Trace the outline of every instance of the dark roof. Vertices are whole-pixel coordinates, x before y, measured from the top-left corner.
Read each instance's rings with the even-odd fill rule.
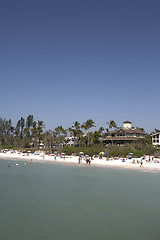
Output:
[[[122,122],[125,123],[131,123],[133,122],[127,121]]]
[[[134,133],[138,134],[145,135],[145,131],[144,133],[143,131],[139,129],[130,128],[126,129],[128,128],[118,128],[120,129],[116,129],[112,131],[108,132],[107,131],[107,135],[110,135],[118,133],[126,133],[130,134]]]

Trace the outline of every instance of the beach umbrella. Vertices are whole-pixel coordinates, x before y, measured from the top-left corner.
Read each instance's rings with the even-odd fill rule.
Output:
[[[133,153],[128,153],[129,155],[133,155]]]
[[[90,155],[85,155],[87,157]]]
[[[102,155],[107,154],[105,152],[101,152],[98,154]]]
[[[79,152],[79,154],[85,154],[83,152]]]
[[[65,153],[61,153],[61,155],[65,155]]]

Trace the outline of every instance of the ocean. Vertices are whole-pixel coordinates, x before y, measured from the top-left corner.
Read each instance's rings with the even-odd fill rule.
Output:
[[[99,167],[70,164],[33,162],[31,167],[28,161],[26,167],[23,161],[17,161],[19,165],[16,167],[16,161],[11,161],[11,167],[8,167],[8,160],[0,160],[0,239],[5,240],[97,240],[101,239],[114,240],[160,240],[160,172],[143,169],[130,169]]]

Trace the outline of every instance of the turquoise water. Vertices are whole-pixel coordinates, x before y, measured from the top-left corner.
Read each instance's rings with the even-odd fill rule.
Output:
[[[65,165],[54,163],[33,163],[31,167],[28,162],[25,167],[24,162],[19,162],[19,166],[15,166],[15,161],[10,162],[12,167],[8,168],[8,161],[4,160],[0,160],[0,205],[1,209],[0,216],[0,239],[5,240],[48,240],[52,239],[57,240],[96,240],[100,239],[117,240],[160,240],[160,172],[148,172],[144,169],[140,170],[119,169],[77,165]]]

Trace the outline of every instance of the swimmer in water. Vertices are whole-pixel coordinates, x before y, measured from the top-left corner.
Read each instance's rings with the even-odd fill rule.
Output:
[[[26,161],[25,160],[24,165],[26,165]]]
[[[11,163],[11,162],[9,160],[8,165],[9,168]]]
[[[32,158],[30,161],[30,165],[32,165]]]

